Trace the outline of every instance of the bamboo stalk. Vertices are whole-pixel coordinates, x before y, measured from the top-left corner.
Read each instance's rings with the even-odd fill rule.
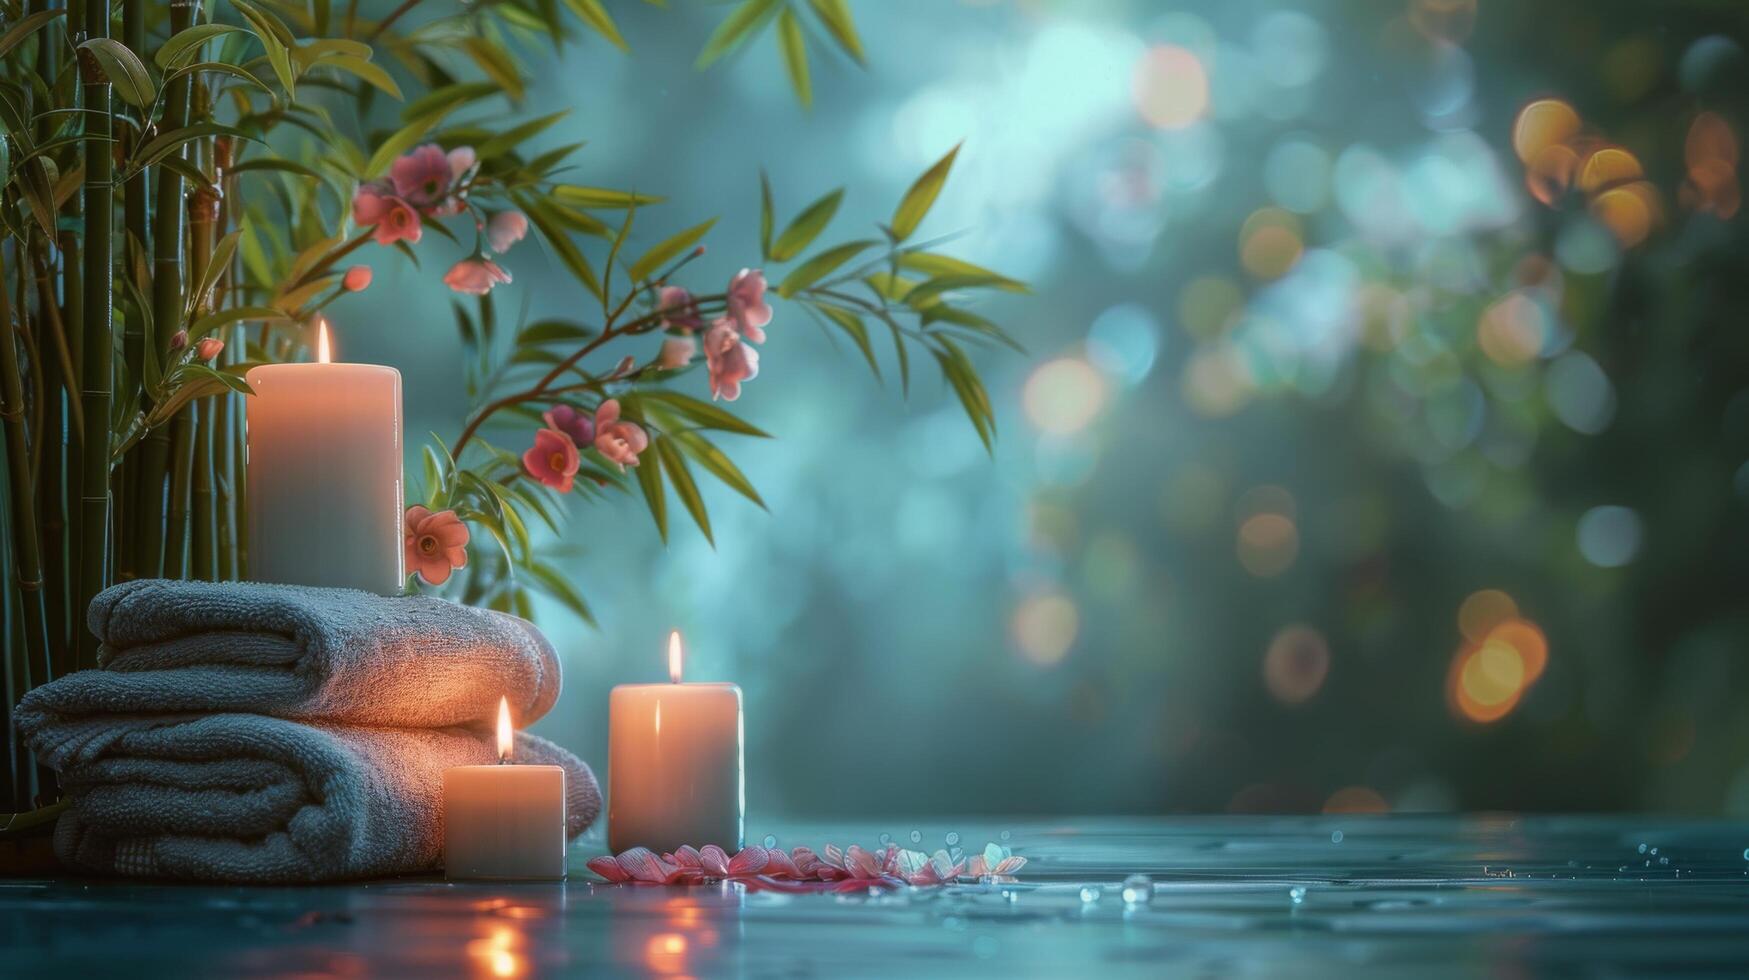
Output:
[[[46,408],[43,428],[39,434],[43,461],[35,483],[45,584],[44,593],[50,645],[49,673],[43,680],[51,680],[70,669],[66,656],[69,631],[67,604],[65,489],[66,451],[71,434],[69,406],[76,406],[76,380],[69,364],[64,374],[46,373]],[[64,332],[59,319],[46,242],[39,242],[29,251],[36,276],[38,307],[43,315],[44,327],[65,358],[66,350]]]
[[[17,667],[9,673],[22,692],[30,690],[32,676],[47,679],[49,668],[49,643],[33,486],[30,477],[23,388],[11,299],[6,286],[5,256],[0,252],[0,421],[4,426],[9,508],[12,517],[11,540],[11,585],[17,589],[20,610],[15,619],[22,634]],[[22,761],[16,764],[14,784],[24,783],[29,767],[28,756],[14,754]],[[7,730],[9,740],[17,739],[10,726]]]
[[[124,581],[137,577],[135,541],[139,533],[140,509],[136,506],[140,479],[140,453],[124,453],[112,481],[114,548],[116,578]],[[135,250],[148,247],[148,176],[143,168],[128,178],[123,189],[123,240],[121,244],[125,274],[133,278],[141,275],[133,259]],[[123,351],[128,389],[115,396],[144,410],[150,407],[139,368],[146,345],[152,342],[144,316],[127,316],[123,326]],[[134,53],[145,59],[146,26],[144,0],[122,0],[122,42]],[[133,127],[122,128],[128,143],[133,143]],[[136,279],[136,287],[147,290],[150,283]]]
[[[109,421],[113,399],[113,370],[112,243],[114,205],[111,85],[89,50],[80,50],[79,61],[86,132],[83,193],[85,218],[84,290],[85,335],[82,398],[85,418],[90,421],[81,450],[81,530],[78,597],[75,614],[80,614],[109,582],[111,500],[109,490],[111,435]],[[107,36],[110,27],[110,0],[85,0],[85,32],[87,38]],[[77,628],[77,662],[81,668],[96,666],[96,639],[88,629]]]
[[[193,410],[190,405],[180,411],[171,425],[169,490],[168,515],[164,554],[164,577],[182,579],[188,577],[188,563],[187,546],[191,481],[194,461]]]
[[[156,199],[152,227],[152,271],[151,294],[155,335],[146,350],[162,360],[168,357],[168,340],[181,327],[183,298],[184,203],[182,178],[169,167],[156,167]],[[171,455],[171,437],[161,425],[147,435],[141,447],[136,512],[143,516],[135,542],[135,563],[141,575],[161,575],[166,567],[164,505],[166,471]],[[190,100],[190,75],[173,80],[166,90],[161,127],[166,132],[187,125]],[[199,0],[173,0],[170,6],[170,37],[189,28],[198,14]],[[184,155],[180,148],[173,155]]]
[[[217,422],[215,410],[217,397],[199,401],[195,408],[193,475],[191,510],[191,539],[190,578],[213,581],[216,574],[216,522],[214,484],[214,432]]]

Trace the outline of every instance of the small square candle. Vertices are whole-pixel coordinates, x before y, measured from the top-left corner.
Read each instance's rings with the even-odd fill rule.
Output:
[[[498,728],[501,764],[454,767],[444,771],[444,852],[446,877],[453,879],[561,879],[566,877],[566,836],[565,775],[562,767],[546,765],[516,765],[511,762],[513,739],[507,700],[501,700]]]

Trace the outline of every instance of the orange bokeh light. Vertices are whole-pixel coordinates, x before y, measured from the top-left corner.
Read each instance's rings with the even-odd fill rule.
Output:
[[[1529,164],[1548,148],[1565,144],[1579,134],[1581,125],[1577,112],[1567,102],[1557,99],[1540,99],[1527,104],[1519,113],[1514,124],[1512,138],[1514,149],[1522,162]]]
[[[1204,116],[1209,103],[1209,82],[1205,68],[1196,55],[1188,49],[1174,45],[1155,45],[1145,54],[1135,70],[1132,82],[1132,96],[1138,112],[1149,124],[1158,128],[1175,129],[1188,126]]]

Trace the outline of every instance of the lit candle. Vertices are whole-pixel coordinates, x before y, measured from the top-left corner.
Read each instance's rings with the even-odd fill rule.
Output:
[[[255,394],[246,399],[248,578],[261,582],[354,588],[385,595],[401,594],[405,585],[403,527],[401,380],[395,368],[375,365],[330,363],[327,323],[318,318],[318,362],[267,364],[250,368],[245,378]]]
[[[682,683],[682,646],[677,631],[669,636],[669,684],[616,685],[610,698],[609,847],[617,853],[639,845],[660,852],[671,852],[683,844],[716,844],[733,854],[742,847],[744,810],[743,729],[740,688],[728,683]]]
[[[446,877],[485,879],[560,879],[566,876],[565,772],[561,766],[512,764],[514,738],[507,699],[501,699],[497,729],[499,764],[456,767],[444,771],[444,849]]]

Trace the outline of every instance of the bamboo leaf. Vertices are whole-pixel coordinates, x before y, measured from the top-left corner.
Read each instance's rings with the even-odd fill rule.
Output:
[[[809,0],[810,5],[829,33],[844,51],[859,64],[865,64],[865,57],[859,36],[847,3],[843,0]]]
[[[20,167],[18,184],[31,212],[46,235],[52,239],[56,233],[56,208],[54,187],[53,164],[47,157],[32,159],[25,165]]]
[[[780,9],[780,0],[744,0],[717,28],[707,41],[695,64],[695,69],[703,69],[741,44],[767,20]]]
[[[3,57],[24,40],[56,18],[67,14],[65,9],[36,12],[23,17],[0,36],[0,57]]]
[[[762,257],[769,260],[771,256],[771,247],[774,221],[772,193],[768,176],[762,168],[760,174],[761,196],[760,229],[760,247]]]
[[[631,265],[629,274],[634,283],[641,282],[660,267],[674,259],[701,239],[715,223],[717,219],[713,218],[672,236],[653,247]]]
[[[932,351],[946,379],[957,395],[968,418],[972,423],[987,451],[992,453],[995,430],[993,410],[987,394],[973,367],[961,348],[945,338],[938,337],[939,348]]]
[[[243,81],[271,95],[271,89],[259,78],[245,69],[234,65],[216,62],[199,62],[176,69],[165,76],[166,85],[178,78],[203,72],[223,74]]]
[[[203,45],[209,40],[232,33],[253,34],[248,29],[234,25],[214,23],[192,26],[174,35],[161,45],[153,61],[162,69],[169,71],[182,66],[185,61],[199,58]]]
[[[475,151],[480,159],[489,159],[520,147],[533,137],[544,131],[558,121],[568,115],[568,110],[563,110],[531,120],[504,131],[478,144]]]
[[[684,430],[672,433],[671,438],[678,442],[682,450],[723,483],[763,509],[769,509],[751,483],[726,454],[695,432]]]
[[[770,438],[769,433],[750,424],[717,405],[675,391],[659,389],[652,389],[639,392],[639,399],[660,403],[697,425],[707,428],[760,438]]]
[[[194,322],[188,329],[192,341],[208,335],[228,325],[242,321],[289,322],[288,318],[278,309],[258,306],[244,306],[224,309],[204,316]]]
[[[160,134],[147,141],[137,149],[127,163],[126,173],[131,175],[140,169],[154,164],[183,145],[200,138],[224,135],[243,140],[254,140],[251,136],[233,127],[210,122],[202,122]]]
[[[792,10],[786,7],[779,18],[778,34],[780,46],[791,82],[799,100],[804,107],[811,106],[812,96],[811,83],[807,61],[805,41],[799,21]]]
[[[581,325],[559,320],[542,320],[529,325],[518,333],[516,341],[519,346],[561,342],[573,344],[584,342],[595,335],[595,331]]]
[[[451,84],[434,89],[406,104],[402,110],[403,121],[410,121],[432,113],[446,114],[456,108],[501,93],[501,88],[492,81],[477,81]]]
[[[635,466],[637,480],[648,508],[655,523],[662,541],[666,544],[668,531],[667,523],[666,502],[662,469],[653,461],[646,461],[644,465]]]
[[[913,251],[902,254],[897,260],[900,267],[935,277],[945,276],[982,277],[986,282],[980,283],[1004,291],[1018,293],[1026,293],[1030,291],[1025,283],[1001,275],[985,268],[963,260],[931,252]]]
[[[136,54],[119,41],[106,37],[94,37],[79,45],[80,49],[90,53],[112,85],[115,95],[131,105],[142,107],[151,105],[156,94],[150,75]]]
[[[294,97],[296,79],[289,54],[289,48],[294,42],[289,31],[277,17],[243,0],[231,0],[232,4],[249,23],[263,46],[270,66],[288,98]]]
[[[559,601],[591,626],[596,625],[596,621],[587,603],[582,596],[568,580],[552,567],[537,561],[531,561],[525,566],[530,575],[542,589]]]
[[[501,88],[515,102],[521,102],[525,92],[524,83],[513,59],[501,46],[478,36],[465,38],[461,46],[483,73]]]
[[[1004,281],[1003,277],[990,273],[983,272],[974,274],[937,276],[913,287],[904,294],[903,302],[916,309],[926,309],[935,304],[944,293],[958,290],[998,285]]]
[[[895,241],[902,241],[912,234],[930,209],[944,185],[960,147],[957,143],[954,148],[922,174],[903,197],[892,218],[890,229]]]
[[[662,467],[666,472],[669,482],[707,540],[714,548],[714,543],[707,510],[693,478],[679,449],[675,447],[671,439],[663,438],[655,441],[654,446]]]
[[[361,58],[345,55],[334,55],[321,60],[322,65],[335,68],[359,78],[398,101],[403,99],[400,89],[391,76],[381,67]]]
[[[533,223],[560,259],[586,289],[599,300],[603,295],[603,288],[586,257],[570,239],[565,229],[559,226],[545,202],[531,197],[521,197],[517,201]]]
[[[566,0],[566,4],[579,19],[622,51],[630,51],[628,47],[609,14],[598,0]]]
[[[881,371],[870,341],[866,326],[855,312],[832,304],[816,303],[815,307],[832,322],[849,335],[862,353],[877,379],[881,377]]]
[[[570,185],[556,185],[552,190],[553,197],[559,201],[579,207],[594,209],[618,209],[663,203],[664,198],[611,189]]]
[[[395,159],[410,149],[453,109],[453,105],[435,110],[408,123],[385,140],[370,157],[360,177],[368,179],[383,174]]]
[[[778,295],[789,298],[828,275],[848,261],[879,242],[870,238],[846,243],[829,249],[814,256],[790,272],[777,287]]]
[[[808,247],[834,217],[843,197],[843,189],[839,188],[821,197],[806,207],[781,233],[772,247],[770,257],[777,262],[787,261]]]
[[[230,170],[231,174],[270,171],[277,171],[320,180],[324,179],[322,174],[308,166],[294,161],[269,157],[262,157],[233,164]]]

